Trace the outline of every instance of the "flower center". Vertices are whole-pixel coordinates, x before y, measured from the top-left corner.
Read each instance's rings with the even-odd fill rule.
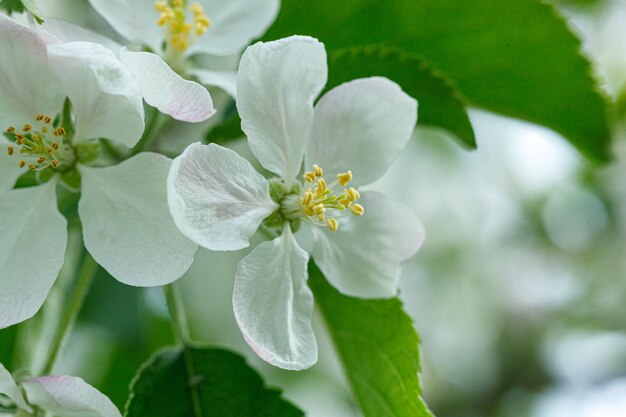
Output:
[[[352,172],[348,171],[337,175],[337,180],[328,185],[323,176],[323,169],[317,165],[313,165],[313,170],[304,173],[304,179],[307,185],[300,194],[292,194],[285,197],[281,203],[281,211],[286,220],[294,220],[303,219],[308,222],[316,225],[326,227],[333,232],[339,229],[339,218],[345,215],[347,210],[356,216],[362,216],[365,211],[363,206],[357,203],[360,197],[359,193],[354,187],[345,188],[352,179]],[[337,193],[332,189],[337,186],[341,186],[341,192]]]
[[[13,139],[15,145],[8,146],[7,151],[10,156],[20,156],[18,164],[20,168],[27,166],[32,171],[42,171],[48,168],[59,170],[65,170],[71,167],[75,160],[75,156],[74,151],[71,146],[63,142],[63,138],[66,133],[63,127],[54,128],[52,124],[52,117],[40,114],[35,117],[35,123],[31,124],[25,124],[19,131],[14,127],[10,127],[5,130],[5,133],[8,137]]]
[[[185,0],[171,0],[167,1],[156,1],[155,8],[160,15],[156,22],[158,26],[165,27],[167,34],[166,40],[168,49],[174,52],[181,53],[188,49],[195,41],[207,31],[210,26],[210,21],[205,14],[201,5],[197,3],[192,3],[186,11],[185,6]],[[193,16],[190,22],[187,22],[187,12],[191,12]]]

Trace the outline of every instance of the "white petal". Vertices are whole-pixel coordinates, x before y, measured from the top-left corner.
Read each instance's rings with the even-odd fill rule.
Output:
[[[47,60],[46,46],[35,31],[0,13],[0,81],[0,131],[4,131],[8,126],[20,127],[27,123],[33,123],[37,114],[41,113],[54,116],[60,111],[63,103],[64,97],[54,81],[47,66]]]
[[[16,404],[19,408],[32,413],[32,409],[26,402],[24,398],[20,389],[15,382],[12,376],[4,366],[0,362],[0,394],[6,395],[10,399]]]
[[[139,45],[144,45],[148,46],[157,52],[161,50],[161,45],[165,38],[164,32],[164,28],[157,26],[156,22],[159,17],[159,13],[155,9],[155,0],[89,0],[90,3],[99,14],[103,16],[114,29],[132,43]]]
[[[257,172],[248,161],[233,151],[215,144],[205,145],[196,142],[188,147],[183,154],[174,160],[167,182],[169,207],[175,222],[181,231],[193,241],[210,250],[237,250],[247,247],[250,239],[264,219],[279,207],[269,196],[269,185],[266,179]]]
[[[191,265],[197,246],[187,239],[179,232],[170,215],[167,204],[166,182],[171,160],[161,155],[150,153],[142,153],[118,165],[104,168],[79,167],[82,178],[82,195],[79,205],[79,214],[82,222],[85,245],[96,261],[121,282],[136,286],[155,286],[168,284],[181,277]]]
[[[417,119],[417,102],[401,90],[397,84],[385,78],[375,77],[357,80],[340,85],[323,96],[316,106],[313,131],[306,154],[306,168],[316,163],[323,168],[329,180],[338,173],[351,170],[354,176],[353,185],[363,185],[371,183],[380,177],[407,145],[412,135]]]
[[[120,413],[113,403],[103,394],[80,378],[69,376],[45,376],[23,381],[22,383],[30,403],[52,414],[64,417],[121,417]]]
[[[131,72],[121,64],[113,52],[97,44],[85,42],[73,42],[48,46],[48,53],[50,64],[61,87],[71,101],[75,118],[76,139],[81,140],[105,138],[117,141],[129,147],[134,146],[141,137],[144,127],[144,112],[139,86]]]
[[[232,0],[228,1],[198,0],[212,24],[208,30],[186,53],[191,54],[199,52],[223,56],[243,50],[251,41],[264,33],[274,20],[278,12],[279,6],[279,0]]]
[[[52,180],[44,185],[7,191],[0,196],[0,270],[2,274],[0,281],[0,329],[23,321],[31,317],[39,310],[52,286],[63,264],[67,240],[67,222],[57,209],[56,191],[56,181]]]
[[[238,265],[233,295],[233,304],[235,317],[241,331],[250,347],[263,359],[271,364],[285,369],[298,370],[309,368],[317,361],[317,346],[311,323],[313,308],[313,296],[307,285],[307,264],[309,257],[298,245],[288,225],[281,236],[269,242],[261,243],[247,256]]]
[[[370,191],[362,193],[360,202],[365,208],[365,214],[361,217],[351,217],[340,220],[339,231],[333,232],[317,228],[315,232],[317,240],[313,253],[314,260],[331,284],[346,295],[367,298],[386,298],[396,296],[401,269],[401,263],[412,257],[421,246],[425,238],[423,226],[414,212],[406,206],[398,203],[381,193]]]
[[[23,168],[19,168],[18,164],[19,162],[19,156],[14,155],[9,157],[8,150],[9,142],[4,139],[4,137],[0,137],[0,195],[5,191],[11,189],[14,185],[19,176],[25,172]]]
[[[237,73],[234,71],[211,71],[199,69],[193,69],[189,71],[190,75],[196,76],[201,83],[206,86],[213,86],[221,88],[233,98],[236,98],[236,83]]]
[[[63,43],[80,41],[85,42],[89,42],[99,44],[107,48],[116,53],[123,47],[109,38],[108,38],[79,26],[64,20],[47,17],[43,24],[35,26],[40,30],[46,32],[56,38],[56,42],[47,42],[50,43]]]
[[[121,61],[133,72],[139,83],[145,101],[152,106],[178,120],[190,122],[199,122],[207,119],[215,113],[211,97],[206,88],[195,82],[183,79],[175,72],[157,55],[146,52],[139,52],[121,51],[120,56]]]
[[[237,80],[237,107],[242,119],[242,128],[248,137],[250,148],[263,166],[286,180],[289,184],[300,171],[302,158],[313,121],[313,102],[324,86],[327,79],[326,53],[323,44],[312,38],[296,36],[268,43],[258,43],[248,48],[242,57]]]

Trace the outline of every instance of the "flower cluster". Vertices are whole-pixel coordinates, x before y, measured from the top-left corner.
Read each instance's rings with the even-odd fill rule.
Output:
[[[0,144],[0,329],[24,321],[39,311],[65,260],[68,222],[57,204],[63,190],[80,194],[77,208],[85,248],[101,266],[122,283],[137,286],[163,286],[180,278],[191,264],[198,245],[213,251],[234,251],[248,247],[255,233],[267,237],[238,264],[233,294],[234,315],[246,341],[259,356],[275,366],[298,370],[310,367],[317,361],[317,346],[311,323],[314,305],[312,292],[307,285],[307,266],[311,257],[332,285],[346,295],[365,298],[393,297],[397,294],[400,265],[414,255],[425,239],[419,219],[409,208],[380,193],[366,188],[384,174],[410,140],[417,120],[417,102],[392,81],[381,77],[362,78],[337,86],[318,99],[327,82],[328,67],[324,44],[307,36],[295,36],[271,42],[259,42],[245,49],[235,72],[196,67],[196,55],[219,56],[238,54],[270,25],[278,10],[278,0],[199,1],[189,4],[183,0],[137,1],[89,0],[93,6],[129,43],[125,46],[64,21],[48,19],[40,26],[28,26],[0,14],[0,125],[4,129]],[[262,174],[234,150],[215,144],[194,143],[174,159],[146,151],[142,137],[146,134],[144,102],[181,122],[203,122],[216,113],[207,86],[217,86],[228,92],[235,101],[252,154],[269,174]],[[96,415],[118,417],[119,413],[83,382],[71,377],[44,377],[20,380],[20,389],[6,370],[0,366],[0,393],[12,400],[13,406],[31,413],[33,405],[57,414],[73,415],[66,408],[80,405],[67,396],[70,389],[94,404],[82,404]],[[104,145],[122,148],[121,156],[110,156],[101,150]]]

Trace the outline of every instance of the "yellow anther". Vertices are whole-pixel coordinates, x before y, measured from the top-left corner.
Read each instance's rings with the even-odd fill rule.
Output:
[[[58,150],[59,146],[58,142],[55,141],[50,144],[52,145],[50,145],[53,150]]]
[[[171,3],[174,8],[183,8],[184,6],[184,0],[171,0]]]
[[[338,200],[340,204],[344,206],[345,207],[349,207],[352,203],[347,197],[343,197]]]
[[[21,134],[18,134],[15,136],[16,140],[16,144],[21,145],[25,139],[25,136]]]
[[[337,231],[339,226],[337,219],[333,218],[326,220],[326,223],[330,231],[333,232]]]
[[[326,182],[324,178],[320,178],[317,180],[317,184],[316,191],[317,196],[321,196],[325,194],[327,190],[327,186]]]
[[[31,171],[35,171],[36,170],[36,166],[35,164],[31,164],[30,163],[29,168]]]
[[[322,214],[317,215],[319,221],[324,221],[325,219],[325,214],[322,213]]]
[[[7,151],[8,155],[10,156],[14,154],[14,150],[13,146],[8,146]]]
[[[360,198],[360,193],[355,189],[351,187],[347,191],[347,197],[352,203]]]
[[[315,164],[313,164],[313,169],[316,175],[316,176],[321,177],[323,176],[323,169],[319,166]]]
[[[313,210],[314,214],[319,215],[325,213],[326,210],[324,204],[318,204],[314,206],[313,205]]]
[[[349,208],[352,213],[357,216],[361,216],[363,215],[365,211],[363,206],[357,203],[356,204],[350,205]]]
[[[301,205],[304,207],[308,206],[313,202],[314,198],[314,196],[312,192],[308,190],[304,193],[304,194],[301,200]]]
[[[29,124],[25,124],[22,129],[23,132],[29,132],[32,128],[33,127]]]
[[[37,161],[37,163],[41,164],[46,161],[46,158],[42,156],[43,157],[39,157]]]
[[[44,123],[46,124],[50,124],[52,120],[50,116],[44,116]]]
[[[50,163],[50,165],[53,167],[51,168],[56,168],[58,167],[59,161],[57,160],[52,160]]]
[[[15,127],[11,127],[13,126],[9,127],[6,130],[7,133],[14,133],[15,131]]]
[[[62,136],[66,134],[66,132],[64,128],[63,127],[59,127],[53,131],[53,134],[56,136]]]
[[[41,129],[42,134],[43,133],[47,133],[48,132],[48,128],[45,126],[44,125]]]
[[[38,121],[42,121],[44,119],[44,115],[43,114],[39,114],[36,116],[36,120]]]
[[[19,167],[22,168],[26,165],[26,161],[22,160],[20,160],[18,164]]]
[[[306,182],[312,183],[315,182],[316,178],[316,176],[314,172],[312,172],[308,171],[310,172],[305,172],[305,174],[303,176]]]
[[[344,187],[352,180],[353,176],[351,171],[346,171],[348,172],[338,174],[337,176],[339,184],[343,187]]]

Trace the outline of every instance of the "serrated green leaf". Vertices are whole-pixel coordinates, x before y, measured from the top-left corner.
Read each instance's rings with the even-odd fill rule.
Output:
[[[590,74],[590,64],[579,52],[581,45],[552,7],[537,0],[346,0],[339,2],[332,0],[303,1],[297,0],[283,0],[277,21],[264,38],[275,39],[298,33],[315,36],[325,43],[329,51],[358,46],[382,44],[422,56],[450,78],[473,105],[547,126],[562,134],[585,155],[598,160],[608,159],[610,138],[604,98],[595,90],[595,83]]]
[[[369,47],[358,47],[335,51],[329,55],[329,81],[327,87],[330,88],[353,79],[378,75],[386,77],[399,83],[406,93],[419,100],[419,125],[439,127],[447,130],[452,133],[465,145],[470,148],[476,148],[474,132],[466,110],[466,100],[450,83],[443,74],[438,73],[427,61],[417,55],[382,46],[377,45]]]
[[[131,386],[131,393],[126,409],[125,417],[251,417],[300,417],[304,415],[299,409],[281,398],[279,391],[265,387],[260,376],[246,364],[244,358],[226,350],[196,347],[165,349],[157,353],[141,368]]]
[[[321,311],[345,368],[354,392],[363,412],[366,417],[433,417],[421,396],[422,392],[419,376],[421,369],[420,353],[419,349],[420,339],[409,316],[405,313],[399,299],[377,300],[365,300],[344,296],[328,284],[318,268],[311,262],[309,266],[309,285],[314,293],[317,305]]]

